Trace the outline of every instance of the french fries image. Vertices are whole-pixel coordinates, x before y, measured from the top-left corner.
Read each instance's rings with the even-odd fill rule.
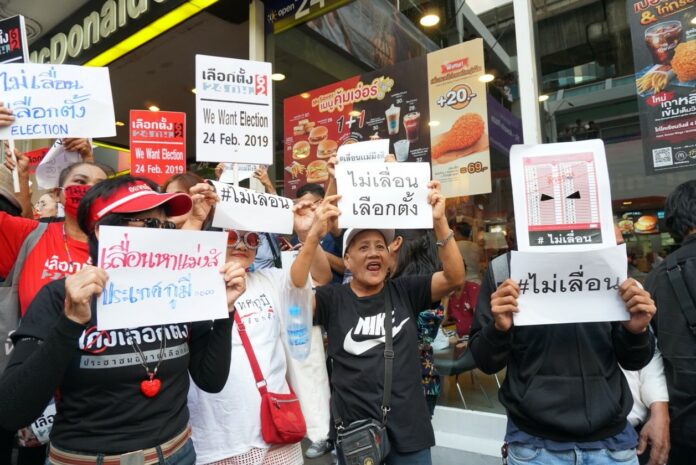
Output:
[[[284,168],[291,174],[292,178],[293,179],[297,179],[298,176],[305,173],[306,171],[306,167],[302,164],[295,161],[292,164]]]
[[[660,65],[656,65],[641,77],[636,80],[636,86],[638,94],[642,94],[652,90],[655,95],[665,89],[667,85],[674,75],[672,71],[668,66]]]

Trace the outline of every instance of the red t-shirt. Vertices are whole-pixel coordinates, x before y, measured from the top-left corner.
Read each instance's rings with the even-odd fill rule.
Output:
[[[63,236],[63,222],[49,223],[47,228],[26,259],[19,277],[19,298],[22,317],[37,293],[48,282],[62,278],[79,270],[89,260],[89,256],[87,243],[67,238],[67,247],[73,262],[71,266]],[[38,225],[38,221],[12,216],[0,211],[0,276],[7,277],[16,260],[23,241]]]

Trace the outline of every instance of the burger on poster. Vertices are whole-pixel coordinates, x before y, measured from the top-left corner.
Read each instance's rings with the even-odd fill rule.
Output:
[[[329,139],[327,139],[320,142],[317,147],[317,158],[322,159],[327,159],[336,156],[337,150],[338,145],[336,141]]]
[[[328,135],[328,130],[326,126],[318,126],[310,130],[308,140],[310,144],[315,145],[319,144],[323,140],[327,139]]]
[[[320,160],[315,160],[307,165],[306,172],[306,179],[307,183],[320,183],[324,182],[328,180],[328,166],[326,161]]]
[[[301,160],[309,156],[310,150],[310,144],[306,141],[298,141],[293,145],[292,152],[292,158],[295,160]]]
[[[656,216],[652,215],[644,215],[637,218],[639,219],[632,224],[636,233],[641,233],[645,234],[649,233],[656,232],[658,220]]]

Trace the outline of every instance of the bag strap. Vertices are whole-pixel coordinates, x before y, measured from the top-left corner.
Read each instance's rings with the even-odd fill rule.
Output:
[[[390,406],[392,385],[392,375],[394,354],[393,347],[392,320],[392,314],[396,314],[391,297],[391,290],[388,282],[385,282],[386,291],[385,320],[384,324],[385,330],[385,344],[384,357],[385,363],[383,400],[381,408],[383,416],[382,423],[386,426],[387,415],[390,410]]]
[[[390,405],[392,385],[393,360],[395,355],[393,350],[392,317],[392,313],[395,313],[391,295],[391,290],[387,282],[385,282],[385,318],[384,322],[385,334],[385,339],[384,358],[385,362],[383,398],[381,408],[383,416],[381,424],[386,425],[387,415],[390,410]],[[330,403],[331,412],[334,418],[334,422],[337,430],[343,429],[343,421],[337,411],[335,406],[334,397],[332,396]]]
[[[281,257],[276,240],[269,232],[263,233],[267,240],[270,248],[272,252],[274,263],[275,268],[282,268],[282,261]]]
[[[689,292],[683,277],[681,266],[677,262],[677,254],[673,253],[666,257],[666,269],[669,280],[691,332],[696,336],[696,307],[694,301]]]
[[[32,230],[28,236],[24,240],[21,246],[17,257],[5,280],[2,285],[5,287],[9,287],[17,283],[25,261],[28,255],[44,233],[48,225],[47,223],[39,222],[34,230]]]
[[[239,312],[235,311],[234,314],[234,318],[239,335],[251,366],[258,390],[262,396],[268,393],[267,384],[259,365],[245,327],[239,316]]]

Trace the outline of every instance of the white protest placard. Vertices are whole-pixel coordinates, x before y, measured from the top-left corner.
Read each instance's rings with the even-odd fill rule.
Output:
[[[337,192],[342,196],[338,203],[341,214],[338,219],[338,227],[343,228],[363,228],[428,229],[433,227],[432,208],[427,200],[430,177],[430,165],[426,163],[396,163],[355,162],[346,164],[336,164]]]
[[[271,67],[270,63],[200,55],[196,55],[196,161],[273,164],[272,102]]]
[[[97,299],[97,325],[100,330],[106,330],[227,318],[228,314],[225,283],[219,269],[225,262],[227,242],[227,233],[220,232],[173,230],[103,226],[99,230],[99,265],[108,273],[109,279],[101,295]]]
[[[57,139],[36,168],[36,177],[39,187],[43,189],[52,189],[58,187],[59,176],[62,170],[72,164],[81,161],[82,159],[79,153],[65,150],[61,139]]]
[[[5,105],[14,111],[15,121],[9,126],[0,128],[0,139],[25,139],[111,137],[116,135],[114,111],[108,68],[65,65],[21,64],[6,64],[0,71],[0,94]]]
[[[610,186],[603,141],[598,140],[537,145],[512,145],[510,164],[518,247],[521,252],[552,252],[594,250],[606,248],[616,245],[613,223]]]
[[[294,215],[292,209],[292,200],[280,196],[262,193],[232,185],[211,181],[215,188],[220,200],[216,205],[212,225],[219,228],[282,234],[291,234],[293,230]]]
[[[510,277],[520,285],[520,294],[518,300],[519,312],[513,316],[515,326],[547,324],[572,323],[629,320],[629,314],[618,291],[619,285],[627,278],[627,265],[625,244],[604,249],[580,252],[547,253],[546,254],[512,251]]]
[[[345,144],[339,147],[337,153],[337,158],[339,163],[361,162],[377,161],[375,162],[384,162],[389,150],[389,139],[377,139],[351,144]]]

